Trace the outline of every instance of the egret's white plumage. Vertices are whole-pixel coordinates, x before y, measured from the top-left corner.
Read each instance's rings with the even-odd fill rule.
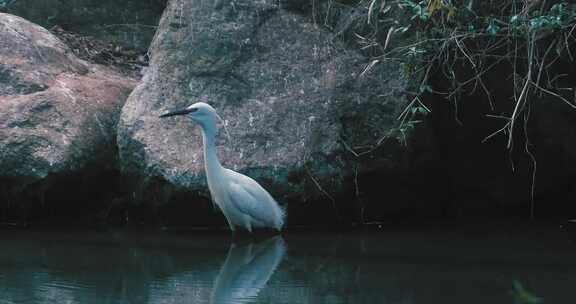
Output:
[[[220,163],[217,155],[215,141],[217,130],[217,121],[219,117],[214,108],[204,102],[198,102],[184,109],[167,113],[159,117],[165,117],[177,115],[186,115],[201,126],[203,139],[205,171],[210,192],[214,201],[220,208],[227,220],[230,229],[234,232],[237,225],[251,232],[253,228],[268,227],[280,230],[284,224],[284,211],[267,191],[253,179],[247,176],[223,167]]]

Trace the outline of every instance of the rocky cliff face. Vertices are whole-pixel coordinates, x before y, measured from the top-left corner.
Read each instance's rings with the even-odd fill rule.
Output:
[[[393,63],[379,65],[372,73],[361,74],[367,61],[304,15],[279,7],[277,1],[196,1],[170,0],[150,49],[151,61],[147,74],[131,95],[122,111],[118,137],[121,162],[125,173],[149,180],[160,180],[177,189],[206,192],[200,129],[185,118],[160,120],[157,116],[168,110],[201,101],[207,102],[216,108],[223,120],[219,141],[219,155],[224,166],[246,173],[264,184],[280,200],[295,198],[300,200],[331,197],[342,193],[353,176],[374,170],[383,170],[400,166],[400,156],[396,152],[402,149],[399,142],[382,140],[398,125],[397,117],[405,105],[404,93],[409,84],[402,75],[400,65]]]
[[[115,138],[117,123],[121,107],[135,85],[135,81],[103,67],[89,64],[73,56],[67,46],[43,28],[16,16],[0,13],[0,177],[2,190],[18,193],[31,184],[52,179],[58,175],[80,175],[89,167],[100,171],[117,165]]]

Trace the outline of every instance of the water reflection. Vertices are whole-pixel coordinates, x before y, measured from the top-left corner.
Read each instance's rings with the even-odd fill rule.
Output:
[[[284,257],[286,250],[285,242],[281,237],[277,236],[258,243],[252,242],[242,245],[231,244],[226,257],[220,261],[221,266],[217,275],[213,269],[202,269],[205,265],[197,265],[197,268],[157,280],[151,288],[151,296],[148,303],[200,303],[229,304],[252,303],[257,300],[258,293],[266,284]],[[213,261],[205,261],[210,263]]]
[[[255,299],[260,291],[266,284],[284,257],[286,250],[283,238],[276,236],[256,245],[252,243],[240,247],[233,244],[231,245],[226,259],[215,281],[211,296],[211,303],[219,304],[228,303],[248,303]]]
[[[415,304],[423,303],[512,304],[514,299],[510,293],[514,279],[520,281],[525,288],[548,303],[566,303],[576,282],[576,246],[556,236],[520,233],[516,235],[499,231],[493,235],[440,231],[420,231],[413,233],[390,232],[374,235],[344,235],[318,234],[292,235],[230,245],[230,235],[178,235],[146,233],[93,234],[89,233],[4,232],[0,230],[0,304],[57,303],[107,304],[142,303],[158,304],[169,303],[278,303],[374,303]]]

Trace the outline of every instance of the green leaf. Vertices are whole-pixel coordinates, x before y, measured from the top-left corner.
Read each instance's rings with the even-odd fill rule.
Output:
[[[497,35],[500,29],[500,26],[495,23],[494,20],[491,20],[486,30],[487,33],[493,36]]]
[[[426,109],[427,108],[421,107],[416,108],[418,109],[418,113],[425,115],[426,115],[430,112]]]

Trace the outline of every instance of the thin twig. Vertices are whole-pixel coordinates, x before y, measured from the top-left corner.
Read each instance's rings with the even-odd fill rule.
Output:
[[[533,82],[532,84],[538,89],[546,93],[558,98],[568,105],[569,106],[574,109],[576,109],[576,105],[570,102],[566,99],[560,95],[544,88]]]
[[[538,84],[540,83],[541,75],[544,69],[545,63],[546,58],[553,47],[554,45],[555,47],[555,43],[551,43],[550,45],[545,52],[542,58],[539,71],[536,80],[536,84]]]
[[[341,138],[340,140],[345,148],[347,150],[351,153],[357,158],[361,156],[349,146],[346,142],[346,141]]]
[[[312,180],[313,182],[320,191],[331,200],[334,210],[336,210],[336,203],[334,198],[325,190],[324,189],[311,173],[307,165],[304,166],[304,167],[307,173]]]
[[[507,149],[511,149],[513,141],[513,136],[514,124],[517,116],[521,110],[524,105],[527,98],[528,93],[531,81],[532,73],[532,65],[533,67],[532,59],[534,47],[534,34],[532,34],[532,38],[529,44],[528,49],[528,70],[525,82],[519,97],[516,101],[516,104],[514,110],[510,119],[509,133],[509,137],[507,145]]]
[[[530,218],[532,221],[535,217],[535,194],[536,178],[537,164],[536,159],[529,147],[530,143],[528,133],[528,122],[531,110],[529,105],[525,113],[524,124],[525,146],[525,151],[529,156],[532,162],[533,167],[532,172],[531,189],[530,194],[531,192],[530,211]]]
[[[462,53],[468,60],[472,65],[474,69],[475,67],[476,69],[476,65],[475,63],[472,59],[468,54],[464,48],[461,44],[459,39],[454,39],[454,42],[455,40],[457,46]]]
[[[508,128],[510,124],[510,122],[507,122],[503,127],[492,133],[483,139],[481,142],[484,143],[486,142],[491,138],[502,132],[505,132]]]

